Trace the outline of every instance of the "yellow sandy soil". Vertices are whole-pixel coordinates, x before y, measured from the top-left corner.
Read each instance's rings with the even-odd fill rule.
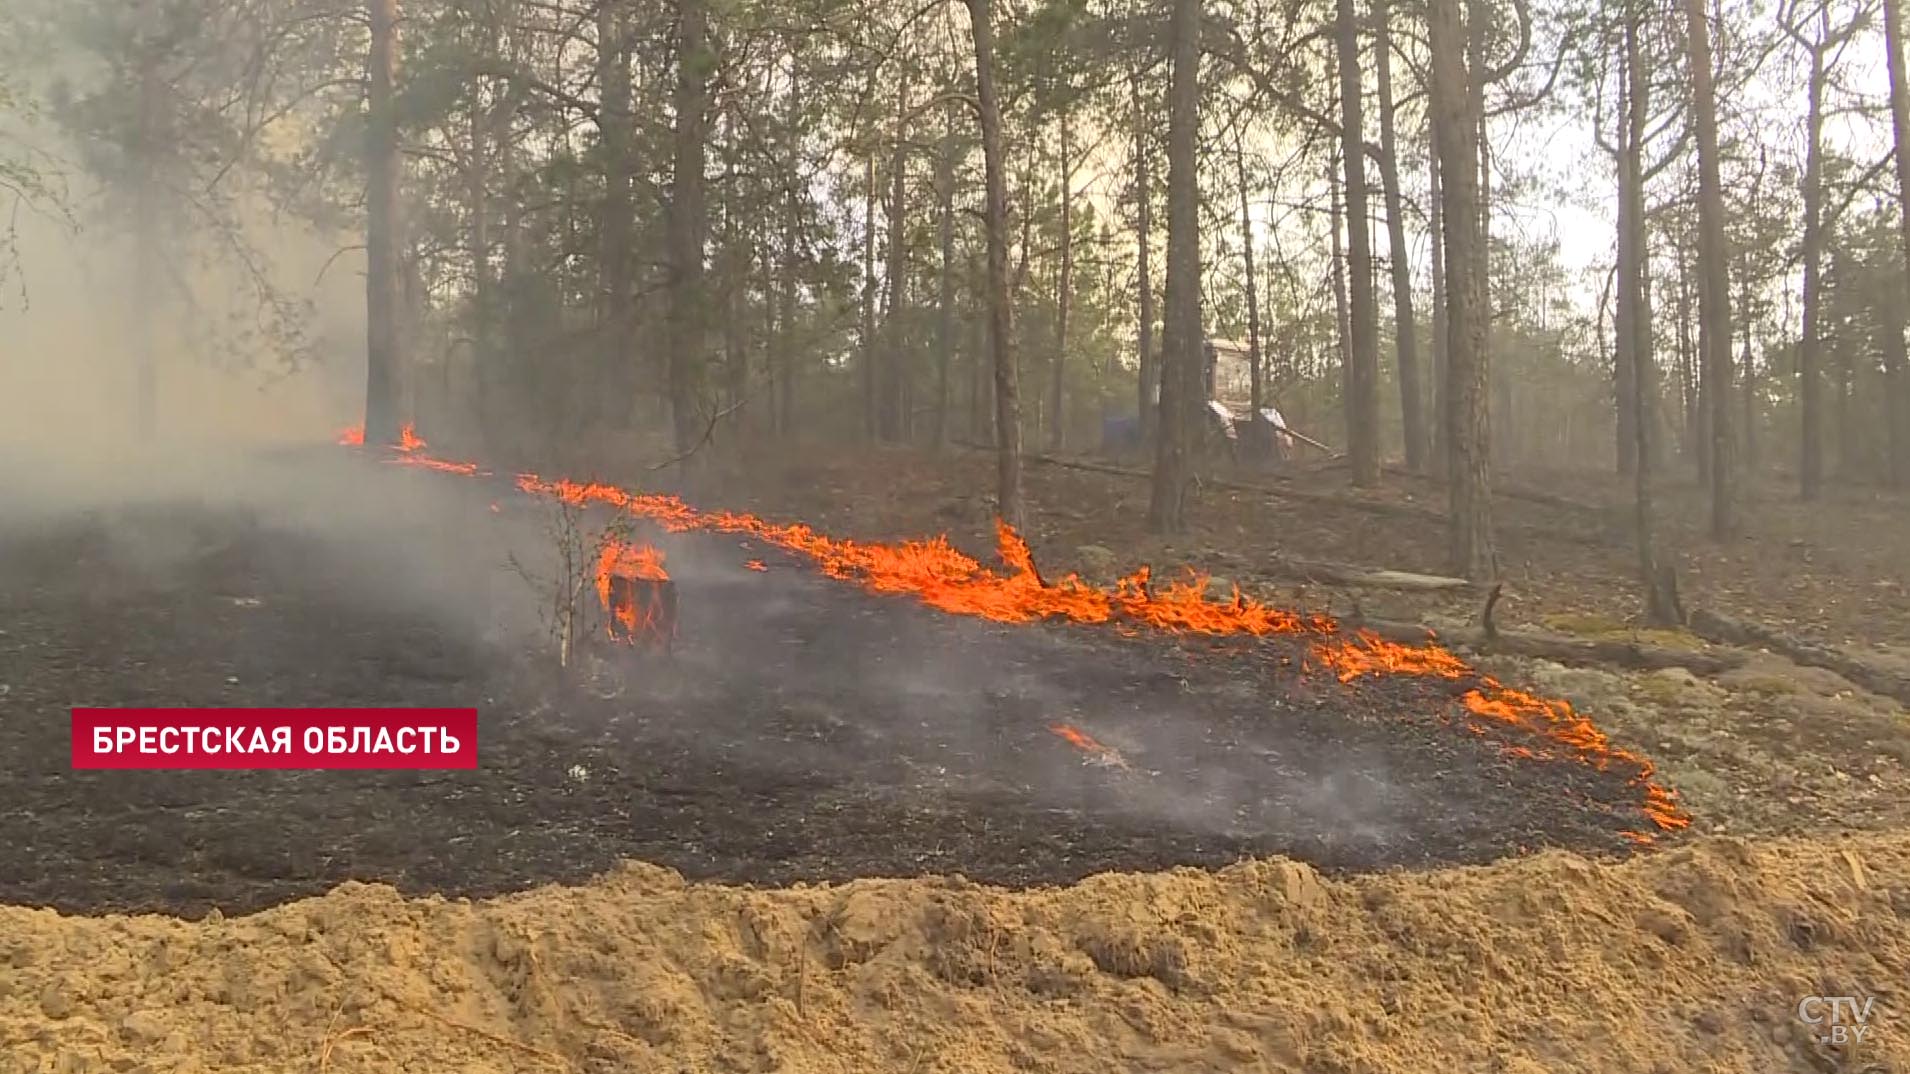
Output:
[[[1482,868],[1331,881],[1287,860],[1248,863],[1220,872],[1097,876],[1071,888],[1014,893],[954,880],[879,881],[767,891],[686,883],[669,871],[634,864],[583,888],[549,888],[484,902],[403,899],[387,887],[358,885],[242,919],[78,918],[0,907],[0,1073],[116,1071],[728,1072],[1305,1071],[1311,1074],[1910,1071],[1910,834],[1762,844],[1716,838],[1604,865],[1557,852]],[[1877,997],[1863,1047],[1815,1046],[1795,1010],[1811,994]]]

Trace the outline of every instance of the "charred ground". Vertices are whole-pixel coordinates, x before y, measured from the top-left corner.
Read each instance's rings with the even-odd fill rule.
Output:
[[[956,618],[822,578],[777,551],[718,537],[675,537],[665,547],[701,566],[682,576],[682,636],[674,660],[615,654],[583,681],[553,675],[546,655],[403,607],[350,596],[377,551],[289,533],[244,511],[180,503],[47,521],[0,536],[0,751],[0,838],[15,865],[0,875],[0,900],[72,910],[243,911],[322,891],[345,879],[388,881],[407,891],[477,896],[592,875],[627,857],[669,865],[692,877],[766,884],[945,872],[1012,886],[1066,882],[1103,870],[1222,864],[1248,854],[1288,854],[1337,871],[1481,861],[1544,845],[1620,853],[1643,820],[1625,774],[1509,756],[1501,740],[1453,725],[1455,683],[1395,677],[1346,685],[1302,670],[1299,645],[1126,637],[1107,629],[1006,626]],[[77,773],[70,770],[67,708],[76,705],[476,705],[480,710],[480,770],[466,773],[210,772]],[[111,535],[133,533],[179,550],[165,571],[129,564]],[[1129,767],[1098,765],[1051,730],[1070,724],[1119,751]]]

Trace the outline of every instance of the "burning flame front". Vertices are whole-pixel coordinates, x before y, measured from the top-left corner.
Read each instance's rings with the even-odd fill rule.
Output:
[[[747,514],[696,509],[673,496],[641,494],[602,483],[584,483],[523,473],[515,481],[521,491],[575,505],[602,505],[655,522],[671,532],[702,531],[745,536],[812,560],[822,573],[880,594],[909,595],[944,612],[1008,623],[1028,623],[1048,619],[1214,636],[1298,635],[1307,638],[1313,659],[1345,684],[1368,676],[1409,675],[1475,683],[1460,699],[1474,732],[1495,724],[1516,728],[1538,739],[1534,746],[1502,746],[1511,755],[1543,759],[1571,758],[1601,770],[1623,772],[1643,794],[1643,812],[1658,831],[1678,831],[1691,823],[1673,792],[1656,782],[1653,762],[1618,746],[1566,701],[1536,697],[1479,673],[1439,644],[1402,645],[1363,630],[1347,630],[1330,617],[1275,608],[1236,592],[1226,602],[1210,599],[1203,575],[1156,585],[1147,566],[1103,588],[1071,575],[1053,581],[1040,576],[1024,539],[1004,522],[997,521],[999,555],[1011,573],[997,573],[952,546],[945,537],[889,544],[830,538],[802,524],[778,524]],[[649,604],[613,604],[611,579],[624,578],[634,594],[640,585],[668,593],[669,631],[674,632],[674,594],[655,549],[606,546],[599,572],[599,592],[612,621],[634,632],[649,620]],[[435,459],[421,453],[424,444],[408,424],[388,461],[473,476],[486,475],[476,464]],[[1634,841],[1651,842],[1651,834],[1631,831]],[[1073,735],[1055,732],[1082,748]]]

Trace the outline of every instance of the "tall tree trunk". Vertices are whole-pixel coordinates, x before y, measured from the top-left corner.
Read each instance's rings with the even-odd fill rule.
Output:
[[[970,391],[969,396],[969,425],[971,438],[978,443],[995,445],[992,386],[993,371],[991,302],[992,295],[987,282],[984,252],[970,251],[967,258],[966,276],[969,281],[969,293],[976,298],[977,314],[969,318],[968,346]]]
[[[1431,345],[1433,359],[1431,413],[1429,442],[1431,471],[1437,476],[1447,476],[1449,458],[1446,422],[1446,402],[1449,381],[1448,362],[1449,327],[1447,321],[1448,290],[1445,272],[1446,257],[1445,253],[1441,181],[1437,150],[1429,154],[1429,233],[1432,306]]]
[[[401,257],[401,224],[398,214],[400,164],[394,97],[397,62],[397,0],[368,0],[370,34],[367,134],[367,394],[364,441],[367,445],[395,444],[399,440],[405,371],[398,324],[402,304]]]
[[[1748,256],[1740,260],[1738,317],[1742,322],[1741,355],[1740,365],[1742,380],[1741,393],[1743,430],[1742,434],[1743,458],[1746,473],[1756,473],[1759,458],[1757,380],[1753,344],[1754,325],[1750,315],[1751,285]]]
[[[703,433],[702,390],[705,362],[704,246],[708,228],[705,183],[705,122],[711,54],[707,41],[705,0],[678,0],[678,46],[675,109],[673,190],[669,218],[672,281],[670,309],[671,333],[669,356],[671,411],[676,450],[687,455],[698,447]]]
[[[1640,240],[1644,222],[1643,121],[1648,114],[1649,81],[1642,62],[1636,5],[1627,4],[1621,34],[1621,106],[1618,118],[1618,253],[1617,358],[1614,365],[1616,449],[1616,467],[1621,475],[1635,474],[1638,464],[1640,407],[1638,372],[1643,366],[1633,352],[1642,343],[1649,345],[1649,333],[1633,329],[1643,297],[1641,267],[1647,254]],[[1651,565],[1647,563],[1643,582],[1648,588],[1652,583]]]
[[[1152,128],[1143,104],[1139,76],[1131,77],[1132,108],[1134,121],[1137,214],[1138,347],[1139,353],[1138,419],[1143,443],[1153,443],[1158,415],[1160,373],[1154,347],[1154,325],[1155,317],[1151,262],[1152,228],[1152,195],[1150,141]]]
[[[740,406],[747,390],[747,358],[742,317],[748,282],[749,256],[741,232],[736,205],[736,183],[730,182],[722,185],[719,210],[720,230],[717,242],[720,252],[719,305],[722,310],[721,336],[723,344],[724,407]],[[734,175],[737,165],[733,114],[726,108],[721,117],[719,166],[725,175]]]
[[[481,339],[488,340],[493,326],[493,278],[491,268],[491,218],[488,191],[490,178],[492,129],[489,114],[483,106],[478,84],[474,84],[471,91],[468,133],[470,144],[469,166],[466,181],[466,197],[469,222],[466,255],[471,264],[471,312]]]
[[[761,303],[761,358],[763,405],[754,409],[756,418],[749,425],[759,436],[765,433],[773,436],[776,431],[778,399],[773,369],[783,329],[779,321],[779,284],[776,267],[776,243],[771,240],[771,225],[766,221],[754,257]]]
[[[936,160],[935,182],[938,200],[939,262],[935,344],[937,373],[934,444],[938,450],[947,446],[950,440],[951,420],[951,391],[950,378],[953,342],[955,250],[954,230],[954,172],[956,148],[955,112],[951,106],[947,113],[945,130]]]
[[[888,250],[888,306],[885,325],[886,355],[880,370],[879,433],[888,443],[908,440],[910,421],[908,398],[912,372],[906,326],[908,317],[906,219],[906,138],[902,124],[908,112],[909,86],[905,76],[898,95],[897,126],[891,160]]]
[[[589,397],[601,411],[597,416],[618,424],[626,422],[635,403],[636,379],[629,363],[629,341],[634,328],[631,246],[634,233],[631,150],[634,121],[629,63],[628,12],[624,0],[602,0],[597,9],[597,74],[600,97],[600,135],[605,191],[598,252],[599,292],[596,313],[599,390]]]
[[[1061,224],[1059,281],[1057,291],[1057,316],[1050,402],[1050,450],[1060,451],[1065,443],[1065,366],[1068,343],[1068,327],[1073,280],[1072,147],[1069,105],[1064,101],[1061,108],[1059,166]]]
[[[1477,260],[1479,277],[1477,281],[1481,362],[1486,366],[1485,376],[1489,382],[1495,312],[1492,302],[1491,180],[1491,149],[1485,99],[1490,70],[1486,53],[1491,34],[1491,5],[1489,0],[1466,0],[1466,47],[1469,69],[1467,94],[1470,122],[1475,126],[1476,176],[1473,201],[1479,237]]]
[[[1898,186],[1900,240],[1906,264],[1906,281],[1910,281],[1910,81],[1906,80],[1901,0],[1882,0]],[[1910,483],[1910,380],[1906,380],[1902,324],[1894,322],[1895,342],[1885,348],[1888,376],[1886,382],[1887,421],[1892,449],[1891,480],[1898,488]]]
[[[1845,346],[1837,348],[1835,369],[1837,394],[1834,421],[1837,432],[1837,474],[1847,481],[1857,476],[1861,469],[1860,450],[1857,439],[1857,423],[1853,413],[1852,398],[1854,381],[1852,353],[1853,347]]]
[[[1417,344],[1417,327],[1398,158],[1395,103],[1393,94],[1390,57],[1390,0],[1373,0],[1374,49],[1380,120],[1381,153],[1380,166],[1388,226],[1389,258],[1395,322],[1397,374],[1401,402],[1403,443],[1406,467],[1422,473],[1427,467],[1429,450]]]
[[[1680,437],[1682,451],[1702,484],[1709,481],[1708,442],[1701,434],[1700,400],[1701,396],[1697,368],[1697,353],[1692,334],[1693,307],[1689,259],[1681,247],[1676,252],[1678,274],[1676,300],[1678,374],[1682,409]]]
[[[1010,525],[1022,529],[1026,522],[1022,491],[1018,372],[1013,339],[1013,312],[1008,274],[1007,197],[999,99],[997,94],[992,19],[990,0],[965,0],[970,13],[976,65],[977,104],[980,117],[986,188],[985,224],[987,243],[990,348],[993,354],[997,436],[997,501],[999,516]]]
[[[1349,296],[1349,327],[1345,409],[1352,483],[1360,488],[1376,485],[1380,478],[1377,311],[1373,280],[1370,227],[1364,164],[1363,109],[1356,0],[1337,0],[1336,34],[1342,123],[1342,163],[1345,170]]]
[[[1234,150],[1239,197],[1240,221],[1245,293],[1248,321],[1250,393],[1250,428],[1258,428],[1260,410],[1266,405],[1261,343],[1261,328],[1255,258],[1255,245],[1244,151],[1243,138],[1237,129]]]
[[[1341,190],[1340,171],[1337,156],[1328,169],[1330,240],[1330,285],[1334,301],[1336,354],[1342,378],[1342,410],[1346,409],[1346,398],[1350,397],[1349,385],[1351,376],[1350,318],[1343,237],[1345,222],[1345,214]]]
[[[779,436],[788,437],[794,430],[797,389],[796,343],[798,254],[802,193],[794,177],[802,174],[801,127],[802,107],[800,65],[793,53],[791,59],[787,125],[789,181],[785,192],[780,273],[779,330],[775,342],[776,349],[771,376],[777,384],[774,428]]]
[[[1823,102],[1827,72],[1823,48],[1813,45],[1807,92],[1807,137],[1804,185],[1802,332],[1797,348],[1801,429],[1799,478],[1801,498],[1814,501],[1821,493],[1823,472],[1822,393],[1822,343],[1820,328],[1824,242],[1822,155]]]
[[[1704,378],[1711,450],[1711,531],[1714,538],[1723,538],[1737,531],[1730,400],[1732,379],[1728,246],[1726,240],[1710,34],[1704,0],[1685,0],[1690,75],[1698,150],[1701,290],[1700,297]]]
[[[1647,71],[1643,68],[1636,17],[1628,14],[1624,29],[1624,78],[1618,140],[1619,160],[1618,295],[1615,315],[1616,381],[1618,386],[1619,470],[1634,477],[1635,545],[1640,584],[1646,596],[1646,622],[1658,626],[1675,624],[1681,615],[1669,577],[1660,570],[1655,548],[1649,385],[1655,384],[1647,274],[1648,258],[1643,153],[1649,114]]]
[[[1459,0],[1432,0],[1428,20],[1434,138],[1442,180],[1448,321],[1446,413],[1448,468],[1449,558],[1455,571],[1475,580],[1487,580],[1496,573],[1491,521],[1484,269],[1479,198],[1479,117],[1473,114],[1470,81],[1484,72],[1468,71],[1466,39]]]
[[[878,345],[876,339],[876,298],[878,285],[875,267],[875,245],[877,186],[875,155],[872,150],[865,161],[865,181],[863,245],[863,285],[861,297],[860,362],[860,377],[862,393],[862,424],[865,436],[873,440],[879,436],[878,407]]]
[[[1191,448],[1204,376],[1199,226],[1198,141],[1199,129],[1201,0],[1173,0],[1168,35],[1171,69],[1168,127],[1168,230],[1161,414],[1150,504],[1150,528],[1157,533],[1177,533],[1184,528]]]

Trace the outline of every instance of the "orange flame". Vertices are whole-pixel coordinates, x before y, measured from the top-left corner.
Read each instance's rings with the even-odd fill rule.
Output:
[[[1056,724],[1050,726],[1050,731],[1064,739],[1086,754],[1092,763],[1116,768],[1129,769],[1129,764],[1118,751],[1099,742],[1084,732],[1067,724]]]
[[[635,640],[663,629],[661,606],[655,602],[639,599],[635,585],[627,584],[642,581],[666,581],[669,577],[663,566],[664,557],[661,551],[648,545],[628,543],[605,537],[599,555],[595,575],[596,588],[602,605],[608,616],[606,628],[610,636]]]
[[[336,441],[339,445],[350,446],[362,445],[364,441],[364,427],[360,425],[354,425],[341,430],[337,435]]]
[[[636,493],[607,484],[545,479],[526,472],[515,479],[519,490],[579,506],[604,505],[655,521],[671,532],[704,531],[745,536],[809,558],[823,574],[881,594],[908,595],[944,612],[1013,624],[1055,619],[1084,624],[1111,624],[1125,633],[1137,628],[1215,636],[1306,636],[1312,657],[1346,684],[1368,676],[1408,675],[1477,683],[1461,699],[1471,730],[1481,732],[1490,724],[1508,725],[1543,740],[1545,748],[1505,746],[1514,755],[1573,758],[1599,769],[1624,771],[1645,796],[1643,811],[1659,830],[1676,831],[1691,823],[1673,792],[1655,783],[1653,762],[1615,745],[1565,701],[1539,698],[1483,675],[1429,638],[1427,645],[1401,645],[1364,630],[1345,631],[1332,617],[1274,608],[1235,590],[1225,602],[1207,597],[1207,576],[1190,572],[1186,580],[1156,585],[1145,565],[1106,588],[1071,575],[1053,581],[1041,578],[1025,540],[1004,522],[997,522],[999,556],[1010,572],[999,574],[954,548],[945,536],[890,544],[831,538],[801,524],[774,523],[745,513],[697,510],[673,496]],[[474,463],[444,466],[462,473],[476,472]],[[608,591],[600,565],[600,594]]]
[[[745,568],[752,571],[761,572],[766,572],[769,568],[760,560],[751,559],[744,564]]]

